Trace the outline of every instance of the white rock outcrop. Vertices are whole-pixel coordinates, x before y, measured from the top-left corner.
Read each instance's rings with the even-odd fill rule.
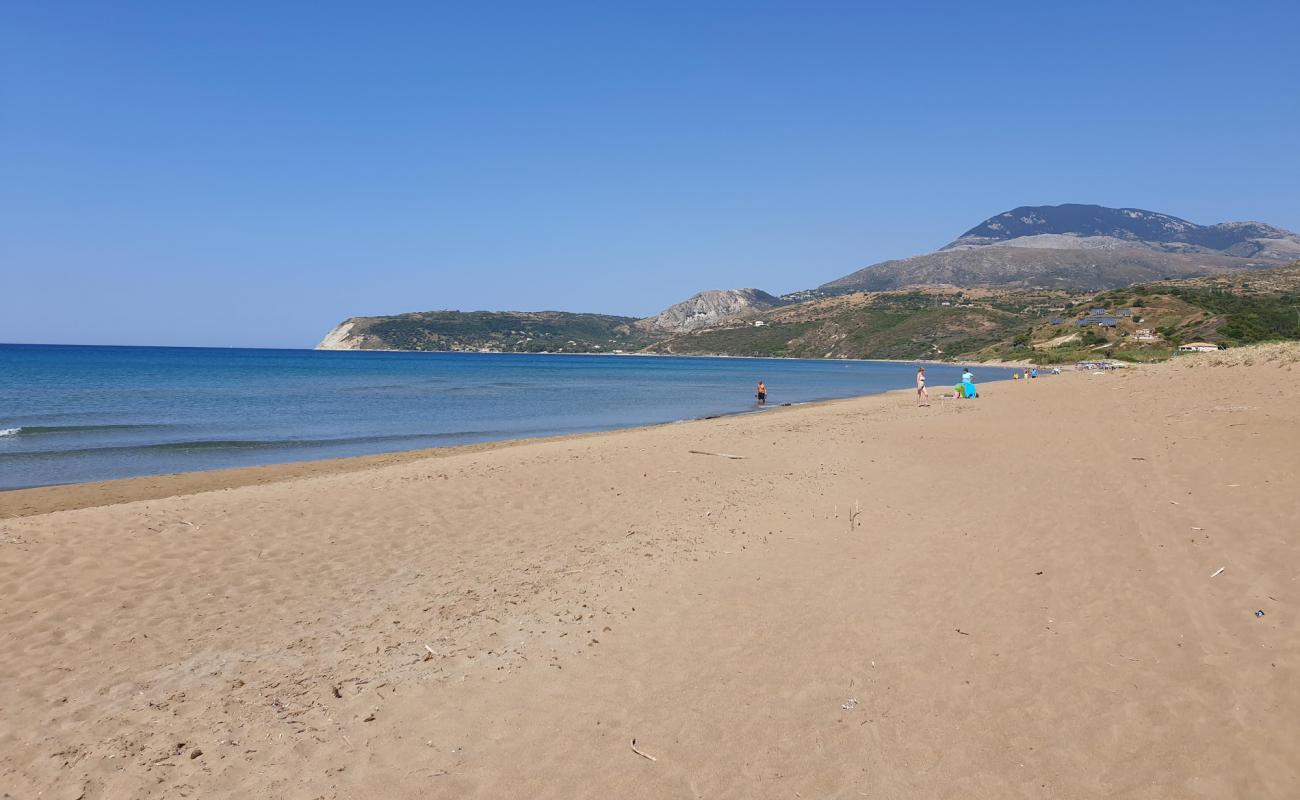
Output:
[[[347,320],[330,330],[327,334],[315,348],[319,350],[354,350],[360,348],[360,338],[350,336],[351,332],[355,325],[354,320]]]
[[[640,320],[637,324],[644,329],[664,333],[685,333],[751,317],[785,304],[781,299],[757,289],[746,288],[727,290],[708,290],[697,294],[668,308],[656,315]]]

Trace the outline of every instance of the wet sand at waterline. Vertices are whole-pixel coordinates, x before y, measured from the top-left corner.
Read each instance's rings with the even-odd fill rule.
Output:
[[[260,484],[215,472],[174,496],[99,487],[114,504],[85,508],[87,487],[45,488],[30,515],[1,520],[0,795],[13,798],[316,797],[652,798],[985,797],[1285,798],[1300,795],[1300,632],[1296,631],[1300,413],[1292,395],[1300,349],[1277,346],[1183,358],[1169,365],[985,385],[979,401],[933,400],[922,409],[908,392],[637,430],[311,469]]]

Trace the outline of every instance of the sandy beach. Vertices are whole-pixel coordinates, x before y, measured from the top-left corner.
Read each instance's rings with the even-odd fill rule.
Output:
[[[614,433],[451,450],[0,493],[0,798],[860,798],[1289,798],[1300,796],[1300,631],[1297,627],[1300,410],[1291,395],[1300,347],[1281,345],[1184,357],[1170,364],[984,385],[979,401],[933,400],[924,409],[906,392]]]

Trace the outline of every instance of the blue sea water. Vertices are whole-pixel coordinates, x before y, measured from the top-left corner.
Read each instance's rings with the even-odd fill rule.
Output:
[[[904,363],[767,359],[445,353],[347,352],[295,350],[21,345],[0,345],[0,489],[366,454],[583,431],[598,431],[754,410],[754,386],[761,378],[769,388],[768,406],[868,394],[914,386],[915,366]],[[959,380],[960,366],[928,366],[931,387],[951,386]],[[979,367],[981,381],[1008,377],[1010,370]]]

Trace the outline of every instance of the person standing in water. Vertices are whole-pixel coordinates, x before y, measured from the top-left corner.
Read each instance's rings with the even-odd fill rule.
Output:
[[[922,367],[918,367],[916,377],[917,403],[918,407],[929,406],[928,392],[925,383],[926,379],[925,374],[925,369]]]
[[[761,406],[765,405],[767,390],[764,382],[760,380],[757,385],[756,392],[757,403]]]

